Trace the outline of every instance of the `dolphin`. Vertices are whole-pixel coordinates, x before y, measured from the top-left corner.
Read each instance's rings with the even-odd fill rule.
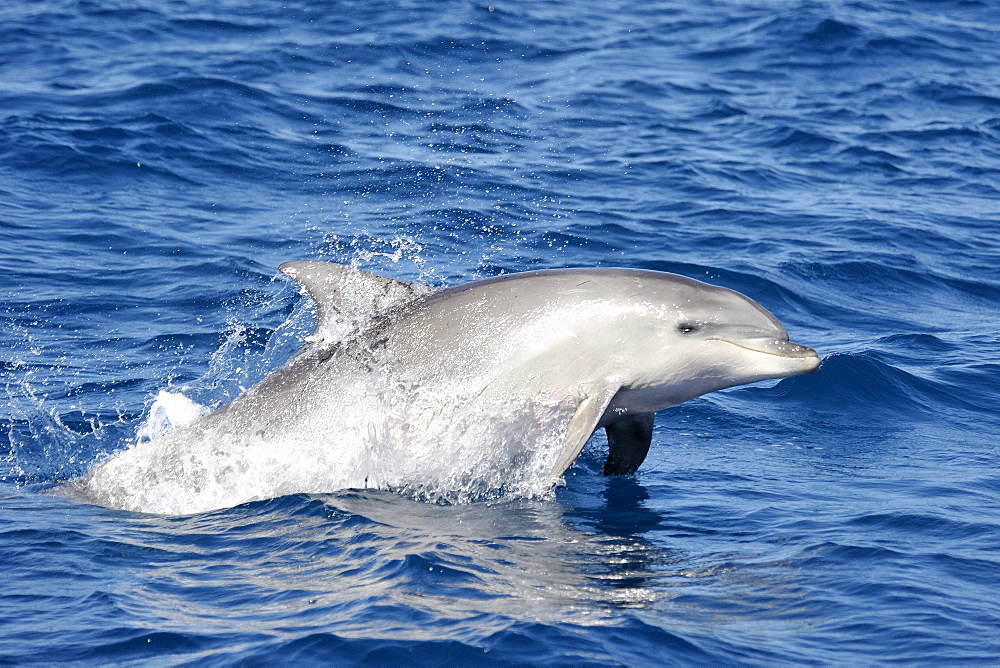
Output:
[[[436,291],[348,266],[318,261],[292,261],[279,266],[316,303],[316,330],[287,363],[227,405],[181,429],[122,451],[71,485],[79,496],[102,505],[146,512],[193,512],[291,493],[336,492],[336,485],[393,487],[395,479],[462,463],[463,451],[448,447],[447,440],[475,440],[483,461],[535,467],[550,487],[561,479],[596,429],[605,428],[609,446],[604,475],[632,474],[643,463],[651,443],[655,412],[712,391],[762,380],[810,373],[820,366],[816,351],[791,342],[782,324],[758,303],[734,291],[670,273],[625,268],[588,268],[539,270],[498,276]],[[393,474],[391,456],[401,457],[421,443],[422,453]],[[381,440],[395,443],[388,456],[371,454]],[[332,478],[331,469],[357,469],[352,476]],[[511,453],[507,459],[490,459],[493,450]],[[203,453],[192,458],[192,443],[202,443]]]

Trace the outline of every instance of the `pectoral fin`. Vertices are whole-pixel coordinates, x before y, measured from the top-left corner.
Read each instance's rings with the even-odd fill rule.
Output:
[[[621,387],[616,384],[608,384],[585,394],[569,424],[563,447],[553,467],[552,472],[553,477],[560,478],[578,457],[584,446],[597,427],[600,421],[615,395]]]
[[[644,461],[650,447],[654,422],[654,413],[639,413],[625,416],[605,427],[609,445],[609,454],[603,470],[604,475],[621,475],[634,473]]]

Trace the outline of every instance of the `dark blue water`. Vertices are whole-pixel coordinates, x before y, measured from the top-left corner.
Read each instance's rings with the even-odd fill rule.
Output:
[[[1000,32],[991,2],[507,2],[195,2],[20,0],[0,7],[0,374],[0,662],[84,663],[739,664],[994,664],[1000,656]],[[116,512],[43,493],[134,440],[162,389],[217,407],[282,363],[309,329],[308,307],[276,269],[282,261],[309,258],[351,263],[398,278],[440,285],[525,269],[599,265],[671,270],[746,293],[776,314],[796,341],[818,348],[825,362],[816,374],[708,395],[660,413],[650,457],[634,477],[603,478],[604,436],[595,437],[554,495],[455,505],[430,504],[382,491],[277,498],[195,516],[167,517]]]

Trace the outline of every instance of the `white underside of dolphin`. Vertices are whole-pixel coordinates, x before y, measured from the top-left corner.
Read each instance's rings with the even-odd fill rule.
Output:
[[[291,493],[319,493],[365,487],[404,490],[430,498],[459,500],[483,498],[495,493],[544,493],[565,474],[595,430],[605,427],[610,445],[606,474],[634,473],[648,453],[654,412],[710,391],[760,380],[809,373],[820,365],[815,351],[789,342],[783,326],[761,306],[738,293],[671,274],[630,269],[562,269],[506,275],[437,291],[364,272],[354,267],[305,260],[280,266],[313,298],[319,315],[315,332],[288,363],[218,411],[154,440],[136,443],[69,486],[74,493],[94,503],[135,511],[174,514],[198,512]]]

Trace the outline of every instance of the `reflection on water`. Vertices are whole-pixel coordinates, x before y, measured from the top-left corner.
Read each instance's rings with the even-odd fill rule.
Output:
[[[338,635],[372,635],[372,617],[386,617],[385,633],[394,637],[433,638],[459,630],[442,631],[442,626],[477,617],[476,635],[484,633],[486,624],[504,626],[515,621],[596,625],[620,623],[620,608],[648,608],[674,594],[673,570],[685,560],[680,553],[654,544],[642,536],[661,522],[658,514],[643,507],[646,491],[634,481],[614,480],[592,508],[574,509],[552,500],[516,500],[495,504],[431,505],[383,492],[349,492],[336,495],[287,497],[203,515],[182,517],[129,516],[96,507],[76,506],[92,513],[86,539],[104,541],[129,558],[126,572],[105,561],[96,586],[109,588],[120,606],[162,619],[167,630],[189,628],[192,622],[229,631],[273,628],[275,614],[287,619],[295,628],[336,628]],[[140,567],[136,554],[147,555]]]
[[[195,516],[171,517],[127,514],[44,495],[20,494],[4,500],[9,512],[38,528],[40,515],[50,516],[49,530],[79,562],[62,577],[76,581],[76,600],[98,597],[121,626],[152,619],[165,632],[260,636],[270,644],[330,632],[341,638],[382,638],[400,640],[454,640],[475,645],[494,635],[539,624],[566,630],[605,627],[614,639],[638,623],[644,632],[698,644],[717,642],[719,635],[765,621],[792,634],[808,623],[808,606],[775,607],[777,601],[803,601],[805,592],[795,590],[797,548],[783,561],[756,560],[754,543],[740,548],[733,532],[711,530],[670,517],[671,511],[650,509],[650,492],[633,477],[606,478],[583,472],[550,500],[511,500],[493,504],[435,505],[384,492],[356,491],[333,495],[285,497]],[[726,546],[724,553],[713,550],[706,538]]]
[[[259,623],[272,628],[275,614],[287,618],[295,627],[336,628],[339,635],[372,635],[372,617],[387,616],[386,633],[395,637],[430,638],[441,636],[444,626],[475,617],[479,634],[485,624],[505,625],[515,621],[589,625],[619,625],[623,608],[668,612],[666,604],[696,580],[719,575],[733,569],[692,567],[703,559],[647,538],[671,526],[665,518],[645,505],[649,492],[632,478],[587,478],[586,487],[604,486],[603,494],[591,489],[568,490],[574,498],[589,499],[590,505],[568,506],[558,501],[518,500],[495,504],[441,505],[422,503],[384,492],[354,492],[318,497],[289,497],[192,517],[133,516],[123,525],[112,511],[93,509],[119,543],[150,551],[147,563],[115,586],[128,606],[154,607],[157,616],[179,629],[189,627],[194,616],[202,623],[251,632]]]

